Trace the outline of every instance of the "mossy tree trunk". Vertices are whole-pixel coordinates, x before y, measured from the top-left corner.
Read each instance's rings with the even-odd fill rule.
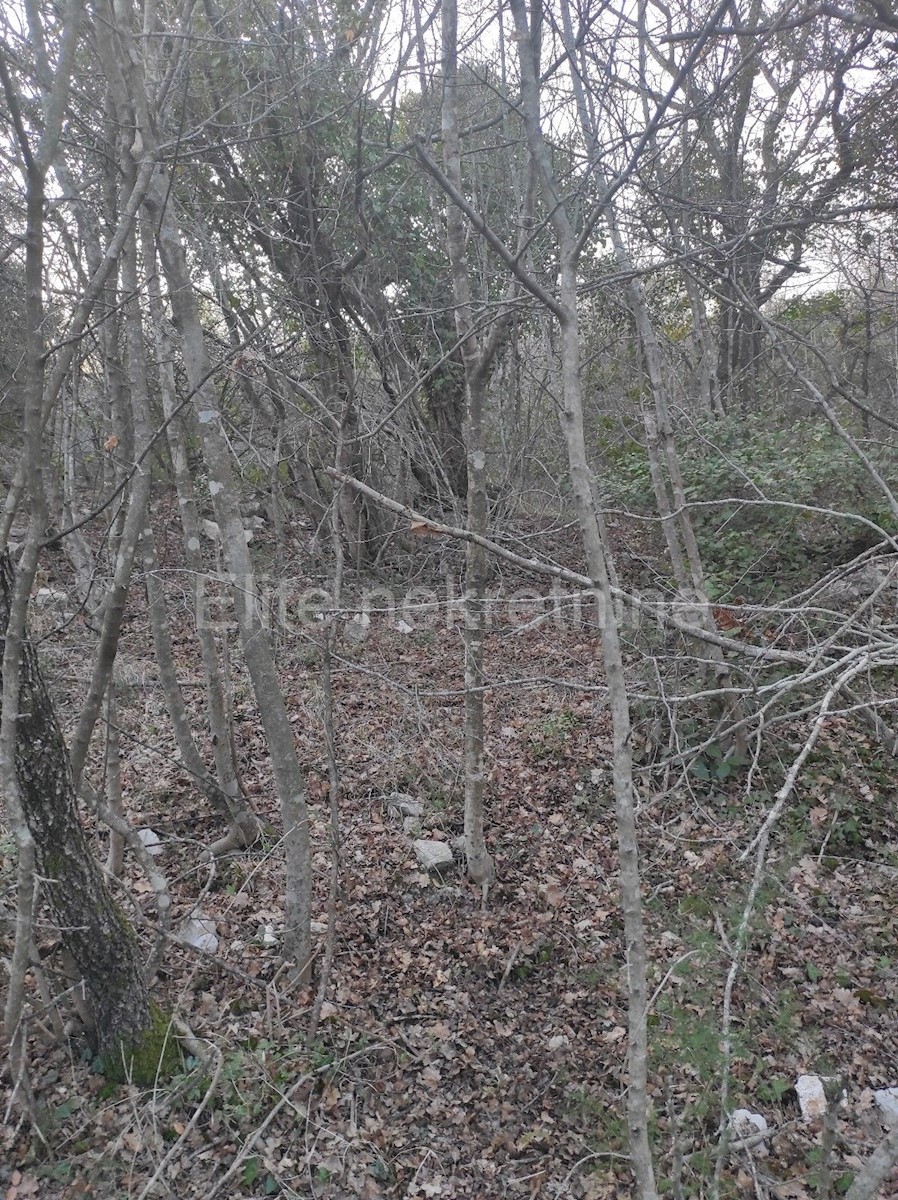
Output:
[[[158,1022],[150,1003],[135,934],[110,895],[80,819],[70,759],[33,646],[25,638],[22,650],[16,744],[16,771],[20,801],[34,844],[43,895],[81,978],[97,1047],[112,1069],[126,1067],[131,1057],[143,1059],[147,1034]],[[0,558],[0,633],[6,634],[15,573],[8,552]]]

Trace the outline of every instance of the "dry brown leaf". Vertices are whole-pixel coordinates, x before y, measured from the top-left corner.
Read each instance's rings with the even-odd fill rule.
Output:
[[[441,1078],[440,1071],[431,1065],[425,1068],[420,1076],[421,1080],[429,1090],[434,1091],[439,1086]]]
[[[773,1194],[780,1200],[808,1200],[808,1192],[802,1183],[797,1180],[788,1180],[773,1187]]]
[[[433,527],[429,522],[421,520],[415,520],[410,522],[409,531],[416,536],[427,537],[441,536],[441,531]]]

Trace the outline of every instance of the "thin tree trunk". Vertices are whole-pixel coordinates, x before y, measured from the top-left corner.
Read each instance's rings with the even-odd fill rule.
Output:
[[[235,582],[233,597],[242,645],[268,744],[281,806],[287,867],[285,949],[295,962],[301,979],[307,980],[310,970],[311,870],[308,818],[303,778],[295,748],[292,728],[285,706],[265,625],[239,507],[238,496],[214,387],[210,381],[213,372],[206,350],[197,302],[179,232],[170,213],[167,175],[160,169],[147,200],[148,211],[157,228],[158,245],[175,321],[180,330],[188,383],[195,392],[195,404],[214,507],[227,568]],[[151,136],[147,127],[144,140]]]
[[[71,0],[63,14],[56,70],[51,71],[35,9],[28,10],[43,92],[44,134],[34,146],[26,129],[19,94],[15,91],[4,56],[0,56],[0,80],[20,160],[25,186],[25,294],[23,440],[19,465],[5,501],[0,533],[0,603],[0,626],[4,635],[0,687],[0,784],[8,824],[18,849],[16,934],[4,1012],[3,1043],[9,1052],[14,1094],[19,1093],[32,1108],[24,1023],[25,981],[33,938],[36,871],[43,847],[37,845],[29,814],[31,796],[19,774],[19,758],[23,727],[20,695],[27,684],[33,655],[26,634],[28,604],[37,569],[40,542],[47,524],[47,504],[42,475],[42,430],[51,410],[44,405],[45,364],[44,351],[44,227],[47,173],[56,156],[66,107],[81,12],[80,0]],[[26,491],[30,492],[31,509],[27,538],[15,573],[6,546],[16,507]]]
[[[676,445],[659,339],[653,324],[642,282],[634,272],[616,217],[615,203],[612,198],[606,206],[605,217],[616,261],[628,277],[627,292],[636,327],[652,397],[654,414],[644,413],[651,477],[676,582],[687,604],[696,610],[685,617],[712,633],[717,630],[707,593],[703,565],[691,518]],[[592,149],[593,171],[602,187],[608,186],[601,167],[597,139],[597,116],[591,110],[576,63],[576,52],[568,0],[562,0],[562,23],[566,48],[570,56],[572,84],[583,138]],[[719,647],[709,647],[707,652],[713,663],[714,681],[717,687],[732,687],[732,674],[723,652]],[[744,732],[740,729],[736,735],[736,751],[742,754],[745,749]]]
[[[162,1039],[146,1035],[160,1032],[152,1009],[142,971],[138,941],[109,894],[80,819],[71,763],[33,647],[25,637],[21,642],[20,685],[12,713],[4,690],[4,717],[17,723],[15,763],[19,797],[36,852],[36,859],[47,903],[81,977],[98,1050],[106,1056],[109,1070],[124,1072],[136,1052],[136,1073],[142,1081],[152,1080],[159,1062]],[[7,553],[0,560],[0,632],[7,633],[16,578]]]
[[[238,492],[212,378],[214,371],[206,349],[199,308],[188,265],[181,230],[174,215],[171,182],[166,168],[159,164],[145,198],[145,210],[155,232],[159,257],[168,288],[174,324],[180,333],[187,382],[191,389],[212,501],[227,569],[232,583],[232,597],[243,650],[268,745],[281,808],[286,863],[284,952],[294,960],[298,980],[306,982],[310,976],[311,862],[307,808],[303,778],[267,632],[239,506]],[[131,33],[132,9],[128,4],[117,10],[114,42],[104,15],[95,23],[98,45],[114,93],[127,108],[136,133],[132,149],[155,161],[155,125],[150,115],[142,55]]]
[[[137,463],[131,484],[127,510],[117,540],[113,578],[104,603],[102,626],[87,694],[72,741],[72,769],[77,788],[84,768],[93,731],[100,714],[104,696],[110,683],[126,608],[133,567],[146,516],[151,486],[151,465],[145,457],[151,437],[143,324],[140,310],[136,235],[133,229],[123,244],[121,263],[122,289],[126,298],[124,306],[125,371],[118,371],[117,356],[107,356],[118,377],[117,392],[120,446],[127,462],[132,459]],[[129,190],[133,189],[138,172],[122,135],[119,148],[122,173]],[[124,98],[112,88],[120,129],[127,128],[128,112]]]
[[[135,218],[151,180],[154,164],[150,160],[141,164],[137,179],[104,254],[99,269],[92,277],[89,285],[80,299],[68,326],[42,394],[40,422],[42,429],[49,418],[61,390],[68,376],[89,318],[97,304],[108,277],[115,267],[123,245],[133,226]],[[29,462],[23,455],[19,460],[14,476],[3,502],[0,518],[0,546],[6,544],[13,521],[29,482]]]
[[[205,587],[206,572],[202,554],[202,531],[188,460],[185,418],[175,418],[176,405],[173,348],[166,326],[156,264],[156,248],[146,228],[143,239],[144,261],[149,274],[148,295],[153,333],[158,352],[158,376],[183,538],[185,561],[193,581],[194,619],[204,678],[206,709],[218,788],[225,800],[232,825],[231,834],[243,829],[248,833],[256,818],[242,799],[231,750],[232,738],[219,655]],[[213,852],[223,852],[227,847],[219,841],[212,848]],[[161,671],[164,665],[164,656],[157,659]]]
[[[613,731],[613,772],[621,890],[628,973],[628,1068],[627,1121],[632,1168],[640,1200],[656,1200],[657,1194],[648,1130],[650,1108],[647,1087],[648,1049],[647,1026],[647,955],[645,942],[630,741],[631,730],[628,694],[608,569],[607,554],[596,513],[592,476],[585,449],[578,315],[577,239],[552,169],[551,159],[540,124],[538,68],[524,0],[509,0],[517,36],[521,77],[522,109],[531,154],[536,164],[559,255],[559,292],[563,397],[562,427],[566,447],[574,504],[603,631],[602,644]]]
[[[191,775],[194,785],[200,789],[215,810],[231,824],[228,836],[214,843],[210,849],[213,854],[220,854],[252,844],[258,835],[259,821],[249,809],[234,797],[228,796],[209,773],[194,739],[190,719],[178,679],[169,627],[164,587],[159,576],[152,528],[148,525],[143,534],[143,565],[154,650],[164,699],[183,765]],[[231,746],[224,720],[225,750]],[[233,766],[228,752],[227,759],[233,776]]]
[[[898,1162],[898,1127],[895,1127],[885,1136],[876,1149],[855,1177],[849,1189],[845,1194],[845,1200],[871,1200]]]
[[[465,659],[465,731],[464,735],[465,791],[464,831],[468,875],[483,888],[484,903],[495,868],[486,848],[484,830],[484,679],[483,660],[487,556],[482,546],[472,540],[467,545],[466,564],[464,645]],[[458,207],[449,200],[446,213],[447,245],[452,273],[456,328],[461,344],[466,386],[466,413],[468,530],[483,538],[487,528],[486,461],[483,440],[483,423],[485,392],[485,355],[475,339],[470,280],[462,215]],[[444,162],[447,177],[459,194],[463,189],[458,122],[457,10],[455,0],[444,0],[442,12],[443,68],[442,126]]]
[[[313,1045],[317,1036],[323,1006],[330,983],[336,950],[336,929],[339,892],[341,838],[339,809],[341,789],[340,772],[337,753],[336,708],[333,684],[333,656],[337,627],[337,614],[341,606],[344,569],[344,555],[340,524],[340,506],[335,502],[331,507],[330,524],[333,565],[331,580],[332,606],[323,630],[321,681],[325,748],[327,757],[331,854],[327,914],[327,930],[317,990],[309,1021],[308,1039]],[[340,462],[340,457],[339,434],[334,460]]]
[[[114,676],[109,683],[105,704],[105,787],[107,808],[117,819],[124,820],[124,804],[121,781],[120,735],[117,724],[117,712],[115,696],[116,686]],[[106,865],[107,873],[118,878],[122,873],[125,839],[121,832],[111,828]]]

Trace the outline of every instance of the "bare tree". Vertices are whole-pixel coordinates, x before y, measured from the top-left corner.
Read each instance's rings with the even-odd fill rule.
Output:
[[[175,218],[168,171],[155,158],[155,138],[145,79],[152,78],[152,70],[145,75],[143,61],[132,38],[130,12],[121,12],[115,20],[116,47],[101,32],[100,47],[111,86],[123,110],[127,110],[138,136],[127,152],[157,161],[151,188],[145,200],[147,215],[155,226],[159,258],[167,281],[174,320],[180,332],[186,373],[191,391],[210,483],[209,490],[221,537],[224,559],[234,584],[232,593],[240,637],[267,739],[281,805],[286,855],[286,913],[285,946],[300,980],[306,981],[310,976],[311,862],[304,782],[265,624],[253,566],[240,513],[237,489],[212,378],[214,371],[207,352],[197,299],[189,269],[181,232]]]
[[[554,233],[559,262],[558,298],[555,313],[559,325],[564,404],[562,420],[574,504],[602,626],[602,645],[614,734],[613,763],[621,889],[627,957],[629,1025],[627,1119],[632,1165],[639,1196],[651,1200],[657,1195],[648,1130],[650,1108],[647,1091],[647,964],[643,918],[631,753],[629,700],[609,575],[609,554],[597,516],[592,472],[587,459],[584,432],[577,273],[580,245],[552,165],[540,118],[539,74],[540,10],[534,5],[529,21],[523,0],[510,0],[518,48],[521,85],[521,105],[530,151],[537,169],[544,202]]]
[[[26,128],[20,96],[0,56],[0,81],[13,120],[25,181],[27,210],[26,261],[27,302],[25,423],[22,458],[30,508],[28,532],[15,570],[5,547],[0,565],[0,622],[4,635],[0,729],[0,776],[7,815],[19,849],[18,925],[3,1025],[16,1086],[28,1084],[25,1072],[24,979],[31,945],[37,869],[44,882],[44,895],[83,984],[95,1039],[111,1067],[151,1079],[159,1068],[168,1026],[151,1008],[135,938],[109,894],[81,826],[71,762],[26,631],[28,602],[48,516],[41,469],[45,398],[44,307],[44,232],[46,179],[58,149],[81,17],[81,7],[76,1],[66,8],[55,70],[51,70],[37,13],[31,12],[31,39],[36,48],[43,99],[43,128],[33,137]]]

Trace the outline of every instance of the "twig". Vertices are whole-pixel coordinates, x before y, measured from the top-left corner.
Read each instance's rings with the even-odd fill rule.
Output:
[[[214,1200],[237,1173],[281,1110],[290,1102],[292,1097],[300,1088],[318,1075],[331,1071],[334,1067],[334,1063],[327,1063],[299,1077],[281,1097],[258,1127],[253,1132],[241,1148],[232,1164],[224,1175],[206,1195],[205,1200]],[[365,1047],[347,1056],[341,1061],[345,1062],[389,1047],[385,1042]]]
[[[721,1040],[722,1053],[719,1140],[713,1180],[710,1193],[713,1200],[719,1196],[723,1170],[731,1140],[728,1106],[731,1058],[732,996],[746,942],[757,896],[763,880],[770,836],[793,790],[802,767],[812,751],[823,728],[833,700],[845,684],[866,668],[866,658],[856,662],[833,683],[820,704],[817,717],[804,743],[792,764],[770,810],[755,837],[740,857],[742,862],[756,846],[755,864],[747,899],[740,919],[724,989]]]
[[[856,1177],[845,1196],[845,1200],[870,1200],[898,1161],[898,1126],[896,1126],[881,1142]]]
[[[513,968],[522,944],[518,941],[513,947],[508,959],[498,986],[498,991],[502,991]]]
[[[195,1110],[183,1132],[172,1145],[159,1163],[154,1173],[140,1194],[137,1200],[145,1200],[156,1184],[164,1170],[184,1144],[196,1126],[200,1117],[209,1103],[217,1087],[219,1078],[223,1067],[224,1058],[221,1052],[217,1047],[213,1047],[216,1060],[212,1078],[200,1103]]]
[[[608,1152],[597,1151],[587,1154],[577,1161],[570,1169],[562,1182],[558,1191],[558,1195],[564,1195],[567,1186],[573,1177],[575,1172],[587,1162],[604,1158],[622,1161],[630,1161],[630,1155],[617,1152],[606,1151]]]

